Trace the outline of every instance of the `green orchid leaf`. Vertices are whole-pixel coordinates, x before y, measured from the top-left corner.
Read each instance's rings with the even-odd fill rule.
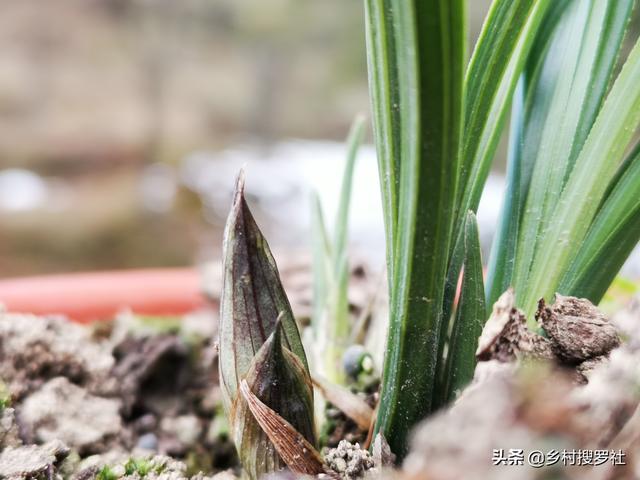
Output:
[[[395,245],[398,211],[398,202],[400,175],[400,143],[401,139],[400,128],[400,89],[398,75],[398,61],[396,49],[396,35],[393,22],[393,0],[365,0],[366,35],[369,84],[373,115],[373,126],[381,188],[387,250],[387,266],[390,289],[393,276],[392,246]]]
[[[492,4],[467,70],[465,81],[465,102],[464,135],[462,140],[460,182],[458,209],[458,224],[461,231],[463,227],[467,210],[476,211],[480,198],[504,124],[505,114],[508,108],[518,79],[523,69],[537,30],[552,2],[548,0],[496,0]]]
[[[625,152],[640,122],[640,40],[632,50],[605,101],[589,134],[557,203],[557,207],[540,239],[540,245],[535,256],[521,305],[529,316],[534,311],[539,297],[550,298],[558,287],[565,271],[569,268],[576,253],[575,246],[581,244],[587,233],[615,175],[623,160]]]
[[[543,67],[556,28],[569,4],[569,0],[558,0],[550,6],[538,30],[523,72],[515,92],[512,106],[507,167],[507,184],[498,226],[494,239],[488,264],[486,289],[488,311],[506,289],[513,285],[518,248],[518,239],[521,220],[534,166],[537,149],[550,106],[551,96],[549,92],[556,78],[549,75],[553,68],[542,77]]]
[[[489,311],[502,293],[508,289],[512,281],[517,249],[517,242],[522,203],[522,196],[527,193],[522,187],[522,159],[521,150],[523,130],[523,111],[524,83],[522,79],[515,93],[512,110],[507,171],[507,185],[501,211],[500,220],[496,230],[492,246],[487,270],[486,295],[486,303]]]
[[[344,375],[341,360],[351,332],[349,312],[348,291],[349,270],[348,263],[348,222],[354,173],[358,150],[364,138],[364,117],[358,116],[354,121],[347,142],[347,155],[342,180],[341,191],[332,240],[329,240],[321,204],[316,194],[312,198],[312,224],[314,268],[314,308],[313,323],[315,344],[322,359],[317,365],[318,370],[332,381],[338,383],[344,383]]]
[[[385,170],[387,152],[382,150],[380,162],[383,185],[396,192],[397,206],[392,204],[393,196],[382,192],[387,213],[397,207],[396,225],[392,215],[386,215],[387,241],[396,230],[400,233],[387,244],[391,280],[391,315],[383,373],[381,399],[375,430],[383,431],[393,451],[401,457],[407,453],[407,435],[410,428],[431,411],[437,360],[437,345],[442,313],[443,290],[455,210],[459,141],[461,130],[463,60],[465,50],[464,1],[437,0],[419,1],[393,0],[383,9],[384,3],[368,2],[369,24],[379,34],[384,26],[387,37],[393,35],[393,41],[371,49],[370,76],[375,79],[395,79],[387,85],[396,91],[390,96],[399,102],[391,105],[378,95],[373,94],[374,110],[379,118],[375,132],[377,144],[389,142],[397,147],[390,169]],[[388,172],[400,166],[400,178],[397,187],[389,187]],[[380,127],[386,118],[396,118],[388,137]],[[400,117],[393,116],[393,108],[400,108]]]
[[[538,41],[541,45],[532,51],[540,53],[540,57],[532,59],[532,73],[527,79],[526,118],[522,145],[526,145],[523,162],[531,169],[531,177],[525,180],[530,184],[520,220],[518,244],[513,283],[518,299],[522,299],[525,294],[530,268],[538,248],[538,242],[546,231],[563,189],[603,101],[624,35],[634,0],[610,1],[591,0],[583,2],[569,2],[564,11],[556,12],[549,22],[555,23],[555,28],[544,28]]]
[[[445,401],[444,390],[447,380],[446,359],[444,355],[446,346],[451,334],[454,321],[453,313],[455,305],[456,295],[458,291],[461,271],[464,262],[465,250],[465,245],[464,230],[457,235],[455,245],[451,252],[444,288],[443,299],[442,324],[438,336],[438,348],[436,372],[436,383],[434,391],[434,408],[436,409],[443,405]]]
[[[477,348],[478,340],[487,317],[483,278],[483,272],[477,223],[473,212],[469,211],[465,222],[464,245],[464,263],[461,292],[454,323],[448,345],[448,352],[446,364],[446,382],[441,393],[445,398],[447,402],[454,400],[465,386],[469,384],[473,377],[476,363],[475,353]]]
[[[327,320],[329,295],[332,288],[332,266],[331,247],[329,237],[326,230],[323,210],[317,192],[313,192],[310,200],[311,204],[311,229],[313,261],[313,308],[312,325],[314,332],[314,336],[318,337],[321,333],[320,330]]]
[[[588,299],[595,304],[599,303],[625,261],[640,239],[640,146],[639,144],[629,156],[621,175],[617,178],[606,199],[600,208],[577,255],[566,272],[557,290],[561,293]]]
[[[469,210],[476,211],[502,131],[506,112],[512,99],[518,78],[523,70],[537,32],[547,14],[555,4],[546,0],[495,0],[492,5],[473,53],[465,78],[465,103],[464,134],[461,140],[461,160],[456,227],[456,240],[452,245],[446,281],[447,288],[443,308],[446,314],[452,311],[455,289],[460,273],[464,240],[465,213]],[[444,345],[441,338],[440,349]]]
[[[334,271],[340,271],[342,268],[342,264],[346,262],[346,257],[348,234],[348,223],[352,192],[353,180],[355,167],[358,151],[363,141],[365,129],[365,120],[363,116],[357,116],[353,122],[346,142],[347,148],[347,155],[342,179],[341,190],[336,218],[333,238],[334,262]]]

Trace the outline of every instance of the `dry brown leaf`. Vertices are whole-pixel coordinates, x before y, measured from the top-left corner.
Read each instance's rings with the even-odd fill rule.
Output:
[[[372,422],[374,411],[365,401],[345,388],[339,386],[315,375],[312,379],[314,384],[320,391],[324,398],[340,410],[352,420],[353,420],[360,429],[364,431],[368,431]]]
[[[240,391],[254,417],[260,426],[270,439],[281,458],[294,473],[309,475],[314,475],[325,473],[324,464],[319,453],[292,425],[261,401],[251,390],[246,380],[241,380]]]

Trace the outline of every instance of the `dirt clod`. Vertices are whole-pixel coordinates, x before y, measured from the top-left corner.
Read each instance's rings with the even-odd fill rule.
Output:
[[[113,392],[116,383],[109,381],[109,373],[114,363],[109,346],[93,340],[89,329],[72,323],[60,318],[46,318],[29,315],[12,314],[0,312],[0,377],[6,384],[13,399],[18,401],[52,378],[62,376],[94,393],[104,394]]]
[[[554,303],[548,307],[545,303],[544,299],[540,300],[536,318],[551,340],[554,352],[564,362],[576,364],[595,357],[605,355],[621,343],[615,328],[599,309],[587,300],[556,294]]]
[[[493,311],[482,332],[476,353],[477,359],[485,361],[494,359],[503,362],[515,361],[519,357],[532,356],[538,358],[553,358],[552,348],[548,340],[527,328],[526,319],[523,313],[515,307],[515,296],[513,290],[509,289],[502,295],[494,305]]]
[[[0,413],[0,451],[7,447],[16,447],[22,445],[19,436],[18,427],[15,420],[15,410],[12,408],[4,408]]]
[[[348,480],[362,477],[366,471],[374,467],[374,461],[368,451],[361,449],[359,443],[353,444],[343,439],[336,448],[330,449],[325,456],[325,461],[328,467],[342,478]]]
[[[121,389],[125,414],[129,416],[135,407],[142,407],[146,410],[167,410],[176,406],[165,403],[168,399],[175,399],[175,393],[181,391],[185,386],[189,369],[187,348],[180,338],[174,335],[159,335],[139,338],[128,337],[116,346],[114,353],[118,361],[113,371],[113,375],[118,379]]]
[[[53,441],[41,446],[35,446],[7,447],[0,454],[0,478],[11,480],[32,479],[44,475],[48,478],[52,478],[57,464],[67,456],[69,452],[68,448],[58,441]]]
[[[25,400],[19,408],[18,413],[27,443],[49,441],[57,438],[82,453],[95,452],[119,434],[122,427],[119,413],[120,403],[117,399],[102,398],[90,394],[84,389],[73,384],[63,377],[58,377],[50,380]]]
[[[523,361],[503,361],[516,355],[501,356],[506,350],[495,347],[496,341],[486,341],[500,336],[501,328],[485,334],[484,350],[496,354],[491,360],[478,362],[472,386],[468,387],[452,407],[428,419],[416,429],[410,454],[403,463],[403,472],[414,480],[510,480],[514,478],[521,480],[548,478],[632,479],[639,478],[637,468],[640,450],[640,331],[637,327],[640,321],[640,305],[614,316],[609,323],[594,307],[582,300],[561,298],[556,310],[545,311],[545,327],[554,332],[549,341],[553,346],[554,360],[533,357]],[[609,452],[624,451],[624,465],[614,465],[610,460],[604,465],[564,466],[562,459],[529,468],[532,451],[544,454],[595,450]],[[565,345],[562,356],[556,354],[571,337],[558,332],[568,325],[572,332],[589,332],[587,339],[596,339],[597,348],[582,335],[576,340],[577,346]],[[507,314],[503,319],[505,324],[511,320],[513,311],[509,302],[496,306]],[[561,315],[574,317],[555,326],[556,317]],[[626,341],[619,345],[616,329],[625,337]],[[584,375],[581,383],[576,382],[576,371]],[[577,358],[588,358],[576,366]],[[523,456],[522,464],[517,461],[520,451]],[[577,313],[590,315],[578,318]]]

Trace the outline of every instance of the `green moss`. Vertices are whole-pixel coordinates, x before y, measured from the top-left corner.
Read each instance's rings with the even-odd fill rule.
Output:
[[[6,408],[7,408],[11,406],[11,396],[8,389],[5,384],[1,379],[0,382],[0,413]]]
[[[117,480],[118,477],[109,466],[104,466],[98,473],[96,477],[97,480]]]
[[[130,458],[124,466],[126,475],[132,475],[137,472],[140,477],[144,477],[151,471],[153,467],[152,463],[148,460],[144,459],[136,459]],[[161,473],[160,471],[156,471],[156,473]],[[162,470],[162,468],[159,469]]]

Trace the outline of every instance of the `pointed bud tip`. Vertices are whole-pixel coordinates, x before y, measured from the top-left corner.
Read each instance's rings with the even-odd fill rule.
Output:
[[[281,353],[283,344],[282,345],[283,328],[282,321],[285,313],[281,311],[278,315],[275,323],[274,328],[267,341],[270,345],[270,350],[272,354]]]
[[[237,176],[236,181],[234,193],[234,205],[238,203],[244,196],[245,182],[245,171],[243,166],[239,172]]]

